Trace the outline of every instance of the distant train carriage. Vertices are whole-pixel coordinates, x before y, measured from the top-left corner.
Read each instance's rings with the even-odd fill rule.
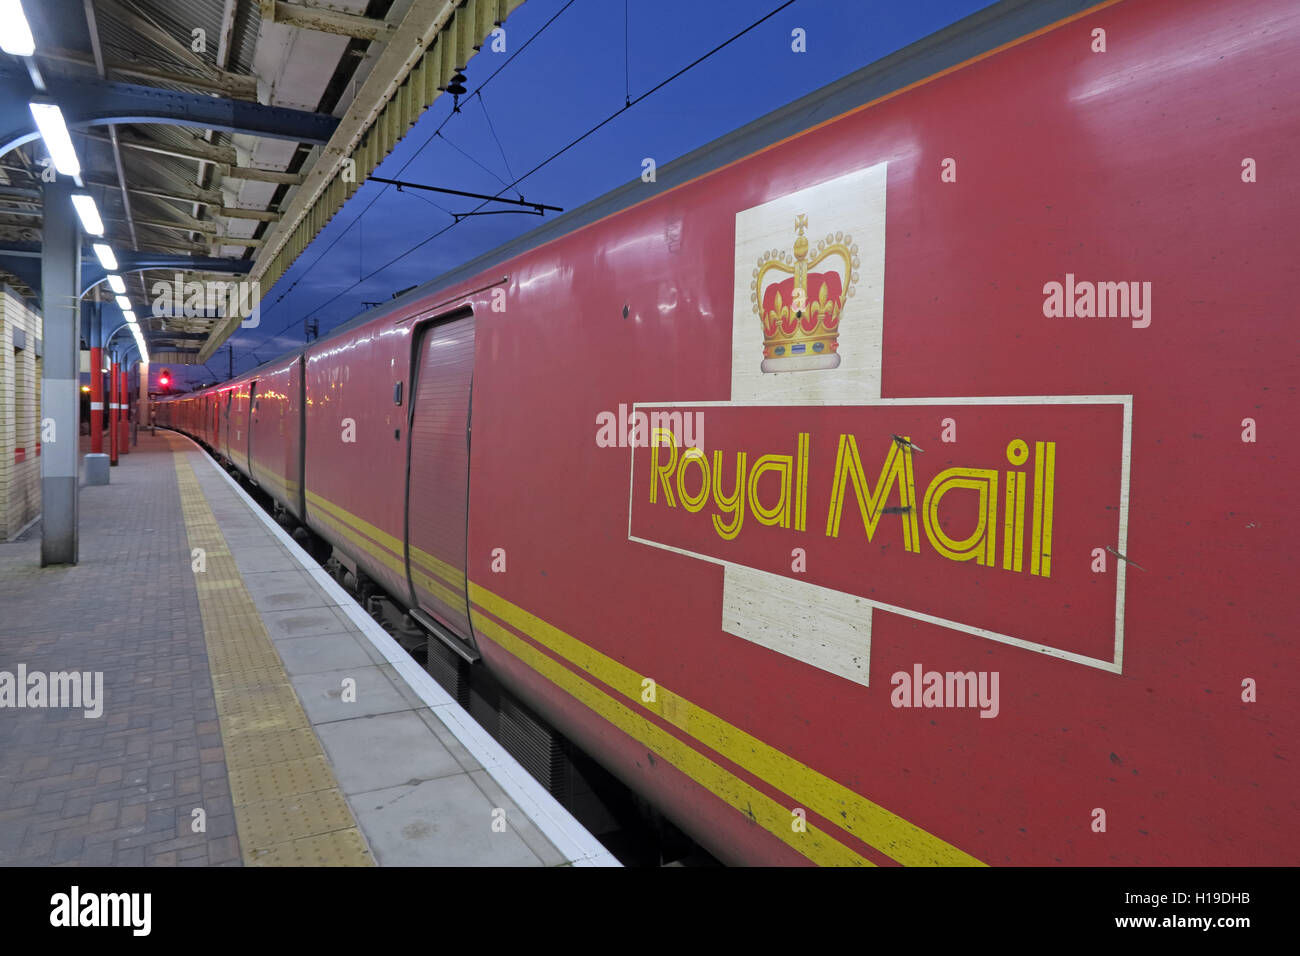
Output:
[[[1294,265],[1300,186],[1287,172],[1300,148],[1293,93],[1300,88],[1300,14],[1281,0],[1126,2],[1039,22],[1076,4],[1000,4],[660,170],[658,184],[633,183],[338,329],[318,342],[209,390],[161,403],[162,420],[201,439],[367,575],[725,861],[778,864],[1295,864],[1300,838],[1290,819],[1297,777],[1279,734],[1296,720],[1297,698],[1283,689],[1297,662],[1288,503],[1298,457],[1283,418],[1298,372],[1290,311],[1300,292]]]

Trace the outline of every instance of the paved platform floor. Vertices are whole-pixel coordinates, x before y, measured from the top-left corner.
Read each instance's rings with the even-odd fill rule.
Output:
[[[39,525],[16,542],[0,545],[0,865],[617,865],[613,858],[494,741],[193,443],[160,430],[122,458],[108,486],[81,488],[80,562],[76,567],[39,568]],[[70,672],[102,676],[102,693],[78,707],[14,707],[24,673],[28,704],[44,675]]]

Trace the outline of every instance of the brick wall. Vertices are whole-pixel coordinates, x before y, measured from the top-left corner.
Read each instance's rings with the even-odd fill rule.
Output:
[[[36,351],[42,335],[41,317],[11,288],[3,285],[0,289],[0,540],[9,540],[40,514],[40,389],[41,363]]]

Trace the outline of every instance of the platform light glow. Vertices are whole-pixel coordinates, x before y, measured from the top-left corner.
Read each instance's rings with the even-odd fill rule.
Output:
[[[109,271],[116,271],[118,268],[118,263],[111,247],[106,243],[94,243],[92,247],[97,258],[102,267]]]
[[[107,280],[110,287],[115,294],[120,295],[125,293],[125,284],[123,279],[119,276],[115,274],[108,274]]]
[[[22,7],[20,0],[0,0],[0,47],[5,53],[15,56],[30,57],[34,52],[34,39]]]
[[[138,328],[137,324],[138,320],[133,311],[129,309],[123,309],[123,315],[127,323],[133,328]]]
[[[30,102],[30,109],[48,152],[58,173],[74,177],[79,177],[81,169],[61,111],[56,104],[50,103]]]
[[[129,299],[124,295],[116,295],[115,300],[121,310],[125,313],[132,311],[132,305]]]
[[[82,224],[83,229],[88,235],[102,236],[104,232],[104,226],[93,197],[87,194],[74,194],[71,198]]]
[[[132,324],[131,328],[140,354],[140,360],[144,363],[149,363],[149,355],[143,335],[138,325]]]

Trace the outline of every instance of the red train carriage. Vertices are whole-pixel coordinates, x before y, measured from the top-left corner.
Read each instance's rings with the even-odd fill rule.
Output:
[[[1298,459],[1288,432],[1297,370],[1290,314],[1300,289],[1293,263],[1300,190],[1289,171],[1300,140],[1293,116],[1300,75],[1300,9],[1279,0],[1127,2],[1079,10],[1079,3],[1000,4],[663,169],[657,186],[635,182],[283,359],[185,401],[201,409],[190,428],[393,594],[725,861],[765,863],[1218,864],[1298,862],[1295,759],[1282,735],[1296,721],[1293,542],[1284,505]]]

